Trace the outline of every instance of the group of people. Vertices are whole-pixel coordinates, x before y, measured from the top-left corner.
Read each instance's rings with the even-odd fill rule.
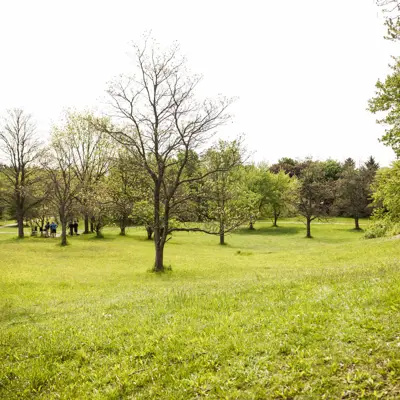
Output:
[[[75,232],[76,237],[77,236],[79,235],[78,231],[78,227],[79,225],[77,220],[73,220],[75,221],[70,221],[69,225],[68,225],[70,232],[70,236],[73,236]]]
[[[48,221],[47,221],[44,227],[40,227],[40,231],[42,236],[55,238],[56,237],[57,229],[58,225],[53,221],[51,223]]]
[[[56,222],[52,221],[51,224],[48,220],[44,226],[39,228],[42,237],[50,237],[55,238],[57,234],[57,228],[58,226]],[[73,236],[74,234],[77,236],[79,235],[78,230],[79,225],[77,220],[70,221],[70,222],[68,226],[70,231],[70,235]],[[32,236],[37,236],[37,226],[35,226],[32,230]]]

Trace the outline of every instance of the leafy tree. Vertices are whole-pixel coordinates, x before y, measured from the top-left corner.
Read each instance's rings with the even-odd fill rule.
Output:
[[[52,205],[57,212],[59,216],[62,227],[61,232],[61,246],[67,246],[67,225],[77,212],[77,204],[76,199],[82,188],[82,182],[77,178],[73,168],[73,161],[72,150],[67,136],[64,130],[68,130],[68,126],[65,127],[54,127],[52,133],[51,144],[42,159],[42,165],[46,172],[51,183],[51,192],[50,201]]]
[[[334,181],[338,180],[341,174],[342,170],[342,165],[337,160],[329,159],[325,161],[323,161],[326,179],[329,180]]]
[[[243,153],[240,143],[236,141],[230,142],[224,141],[220,141],[218,145],[208,151],[205,157],[208,171],[218,171],[208,175],[204,188],[204,192],[207,205],[207,220],[216,222],[216,232],[219,236],[221,245],[225,244],[225,235],[237,228],[245,222],[249,220],[251,216],[258,213],[259,203],[259,195],[248,189],[246,171],[243,167],[240,167],[243,157]],[[207,230],[207,233],[214,233],[210,225]],[[232,168],[232,164],[237,166]]]
[[[332,206],[332,202],[334,195],[331,182],[326,179],[325,169],[323,163],[319,162],[312,162],[303,170],[299,180],[299,195],[297,204],[297,208],[300,215],[304,217],[307,229],[306,237],[311,239],[311,222],[316,219],[320,219],[329,215]]]
[[[376,89],[375,97],[369,100],[369,105],[368,110],[373,113],[383,112],[386,113],[384,117],[377,120],[377,123],[388,127],[380,140],[387,146],[391,147],[399,159],[400,155],[400,58],[394,58],[394,64],[390,66],[392,70],[391,74],[387,76],[384,82],[378,81],[376,84]]]
[[[145,175],[142,170],[136,170],[132,168],[133,163],[129,154],[125,150],[121,150],[118,156],[111,165],[110,171],[107,180],[107,193],[110,199],[111,204],[110,209],[113,219],[118,221],[120,228],[120,235],[124,236],[129,219],[133,212],[135,204],[150,196],[148,188],[149,183],[147,174]]]
[[[41,149],[41,145],[36,134],[36,128],[31,116],[20,109],[13,109],[8,112],[3,124],[0,128],[0,151],[5,157],[7,164],[0,167],[0,172],[6,179],[12,189],[4,192],[5,195],[4,200],[8,203],[9,207],[15,208],[16,217],[18,225],[18,238],[24,238],[24,221],[27,211],[42,201],[42,198],[36,198],[33,194],[33,189],[38,180],[38,172],[35,166],[38,161]]]
[[[201,79],[197,76],[188,76],[185,61],[180,57],[178,47],[174,46],[164,53],[147,39],[144,46],[134,46],[135,56],[135,64],[138,68],[137,73],[130,76],[123,77],[112,84],[108,92],[110,96],[113,115],[117,115],[119,126],[110,127],[103,122],[97,121],[96,128],[108,133],[134,157],[135,168],[142,168],[151,179],[152,203],[154,210],[154,218],[153,222],[155,253],[154,271],[164,271],[164,249],[167,237],[175,229],[169,225],[174,211],[182,201],[181,195],[177,200],[177,194],[182,192],[181,188],[197,180],[201,180],[204,176],[187,177],[185,168],[189,162],[191,152],[202,147],[220,125],[224,124],[230,118],[226,111],[231,101],[223,98],[216,101],[206,100],[198,103],[195,98],[195,90]]]
[[[373,194],[374,202],[378,209],[376,214],[381,217],[385,216],[392,221],[396,222],[400,222],[400,161],[397,161],[392,164],[391,168],[385,168],[379,171],[377,174],[376,180],[374,184],[374,192]]]
[[[264,215],[272,217],[273,227],[277,227],[278,218],[282,216],[283,214],[291,211],[293,205],[297,198],[298,186],[297,187],[298,180],[294,175],[291,179],[289,175],[284,173],[284,171],[281,171],[276,174],[268,174],[267,178],[269,181],[269,193],[266,198],[265,204],[262,208],[262,212]]]
[[[70,164],[73,171],[80,184],[81,192],[76,196],[81,205],[84,216],[84,233],[89,233],[89,219],[93,212],[93,207],[96,207],[96,200],[102,198],[96,195],[96,187],[108,171],[110,163],[115,153],[115,147],[109,136],[98,130],[92,122],[94,116],[88,112],[81,113],[69,111],[65,116],[64,126],[63,130],[58,132],[58,136],[62,136],[64,151],[68,152],[70,159]],[[107,120],[102,118],[102,123],[107,124]]]
[[[359,219],[370,214],[370,208],[369,210],[371,192],[370,191],[370,186],[371,182],[369,176],[369,171],[364,167],[358,169],[351,165],[347,165],[344,169],[338,182],[337,206],[344,211],[344,214],[353,218],[355,222],[355,229],[360,231]]]

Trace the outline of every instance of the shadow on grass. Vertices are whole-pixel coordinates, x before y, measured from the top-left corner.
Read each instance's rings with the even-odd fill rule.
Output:
[[[365,230],[361,228],[359,229],[352,228],[348,229],[339,229],[339,231],[351,233],[355,233],[362,234],[366,231]]]
[[[91,241],[89,242],[95,241],[104,242],[108,242],[113,241],[117,239],[117,236],[113,235],[104,235],[104,234],[100,237],[96,236],[85,237],[85,241]]]
[[[270,226],[272,227],[263,227],[258,229],[252,230],[251,230],[247,228],[243,228],[237,231],[236,230],[236,234],[245,235],[256,235],[275,236],[294,235],[303,230],[305,230],[295,226],[290,226],[274,227]]]

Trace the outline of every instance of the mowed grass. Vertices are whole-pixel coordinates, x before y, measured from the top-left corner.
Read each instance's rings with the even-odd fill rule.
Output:
[[[119,237],[116,229],[106,229],[103,241],[87,236],[73,237],[68,248],[61,248],[55,239],[30,238],[23,240],[14,239],[16,230],[0,235],[0,330],[0,397],[6,399],[42,398],[49,399],[293,399],[373,398],[400,399],[400,240],[390,239],[363,240],[362,233],[352,231],[352,220],[338,220],[323,224],[312,224],[313,240],[305,239],[304,224],[285,220],[279,228],[271,228],[269,222],[257,223],[255,232],[243,229],[227,238],[228,246],[219,246],[217,237],[184,233],[176,234],[167,244],[165,258],[173,270],[163,274],[148,273],[153,263],[153,243],[146,240],[144,229],[129,229],[129,237]]]

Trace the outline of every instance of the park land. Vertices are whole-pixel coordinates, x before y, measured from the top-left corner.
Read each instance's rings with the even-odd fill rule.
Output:
[[[172,269],[160,274],[150,273],[154,257],[154,243],[146,240],[144,228],[129,228],[127,237],[119,237],[117,229],[105,228],[103,240],[87,234],[69,239],[70,246],[61,247],[56,239],[32,238],[16,239],[16,228],[0,227],[0,363],[0,397],[6,399],[43,398],[60,399],[243,399],[400,398],[400,240],[391,238],[364,240],[362,232],[353,231],[353,220],[336,219],[326,223],[313,223],[313,239],[305,239],[304,225],[296,220],[283,220],[278,228],[270,228],[270,222],[257,222],[253,232],[245,228],[227,237],[227,246],[218,246],[218,237],[192,233],[178,233],[167,243],[165,261]]]

